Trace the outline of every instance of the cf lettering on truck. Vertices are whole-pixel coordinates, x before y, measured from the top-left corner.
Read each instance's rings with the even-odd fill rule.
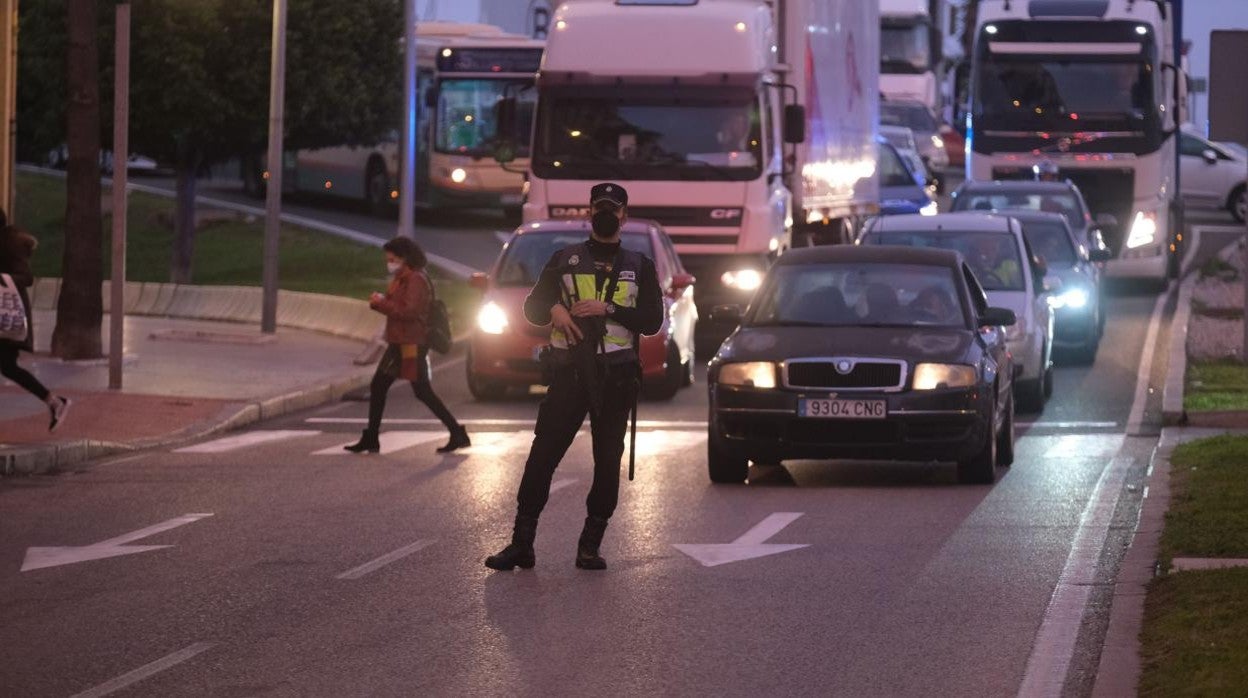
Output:
[[[416,181],[416,204],[436,208],[471,207],[501,207],[519,210],[535,94],[532,88],[541,59],[544,42],[508,33],[490,25],[429,22],[418,24],[417,49],[418,147]],[[347,144],[329,148],[291,152],[286,154],[284,184],[287,191],[311,192],[365,201],[377,213],[388,210],[398,198],[400,148],[397,129],[386,141],[373,145]],[[501,166],[491,157],[498,134],[496,104],[506,96],[515,100],[513,126],[518,134],[515,166]],[[262,160],[245,161],[243,175],[245,188],[254,195],[262,195],[266,173]],[[401,86],[396,84],[395,109],[401,105]],[[350,143],[350,134],[343,134],[344,143]]]
[[[878,113],[878,10],[874,3],[842,0],[576,0],[556,9],[539,77],[528,188],[522,211],[525,221],[578,215],[590,185],[605,180],[625,182],[630,195],[629,216],[658,220],[667,229],[686,268],[697,277],[696,298],[702,319],[715,304],[747,304],[771,259],[796,243],[851,241],[857,221],[877,210],[875,125]],[[703,320],[698,333],[708,339],[726,334]]]
[[[1177,273],[1183,239],[1183,217],[1179,198],[1178,133],[1185,93],[1177,46],[1182,10],[1179,0],[983,0],[979,5],[972,73],[972,106],[968,116],[967,178],[977,180],[1031,178],[1033,166],[1049,161],[1058,168],[1059,176],[1078,185],[1113,255],[1107,270],[1110,275],[1151,278],[1161,282]]]

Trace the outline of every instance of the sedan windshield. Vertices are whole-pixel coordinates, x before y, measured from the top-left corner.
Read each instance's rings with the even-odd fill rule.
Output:
[[[495,280],[498,286],[531,286],[535,284],[543,268],[554,254],[562,248],[588,240],[588,233],[581,231],[562,231],[545,233],[539,232],[515,236],[507,246]],[[621,237],[624,248],[654,259],[649,234],[624,232]]]
[[[1067,228],[1058,221],[1025,221],[1023,224],[1025,236],[1033,251],[1042,258],[1049,267],[1073,267],[1079,259]]]
[[[939,127],[931,113],[924,107],[920,105],[891,104],[886,102],[880,105],[880,123],[884,125],[906,127],[917,133],[933,133],[938,131]]]
[[[1002,233],[980,232],[924,231],[878,231],[863,237],[864,244],[905,246],[956,250],[962,254],[985,290],[990,291],[1025,291],[1023,272],[1022,257],[1014,237]]]
[[[965,327],[965,318],[953,270],[937,266],[873,263],[869,264],[831,264],[777,265],[769,274],[768,282],[754,302],[748,324],[755,325],[840,326],[912,326]]]
[[[1024,210],[1061,213],[1072,227],[1082,227],[1084,215],[1082,207],[1077,197],[1069,192],[1051,192],[1039,193],[991,191],[985,192],[966,191],[958,195],[954,200],[951,211],[987,211]]]

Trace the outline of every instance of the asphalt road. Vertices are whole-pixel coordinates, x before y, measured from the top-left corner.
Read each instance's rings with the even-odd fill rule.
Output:
[[[367,409],[348,401],[262,424],[187,452],[151,452],[55,476],[0,483],[0,696],[105,695],[111,689],[144,696],[703,694],[730,695],[1009,695],[1050,682],[1048,694],[1087,695],[1098,657],[1113,576],[1140,503],[1142,478],[1157,439],[1170,305],[1144,289],[1116,287],[1105,340],[1092,367],[1059,367],[1053,400],[1040,415],[1021,415],[1016,462],[994,486],[957,486],[951,465],[797,462],[753,471],[746,486],[713,486],[705,476],[705,383],[683,391],[672,402],[642,404],[636,482],[626,482],[603,548],[612,568],[604,573],[578,571],[571,565],[590,478],[588,434],[577,439],[555,478],[556,488],[539,527],[536,570],[494,574],[480,562],[506,542],[538,396],[480,405],[466,391],[461,354],[441,359],[434,379],[438,391],[473,434],[474,448],[448,457],[433,453],[445,436],[405,389],[394,388],[385,431],[398,450],[380,456],[349,456],[338,449],[355,438]],[[705,567],[706,549],[674,546],[737,542],[761,556]],[[1151,319],[1159,306],[1151,371],[1140,371]],[[1232,237],[1206,232],[1192,265]],[[28,548],[95,545],[87,550],[35,551]],[[170,546],[119,554],[118,546]],[[20,571],[34,561],[68,563]]]

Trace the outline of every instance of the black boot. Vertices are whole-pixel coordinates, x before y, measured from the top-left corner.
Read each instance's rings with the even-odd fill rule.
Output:
[[[591,516],[587,516],[583,530],[578,541],[576,560],[576,567],[580,569],[595,570],[603,570],[607,568],[606,560],[599,555],[599,548],[608,523],[607,519]]]
[[[497,554],[486,558],[485,565],[491,569],[505,571],[511,570],[518,566],[524,569],[532,569],[535,565],[535,555],[533,546],[538,518],[517,514],[515,521],[511,543]]]
[[[373,453],[378,453],[380,450],[378,431],[371,429],[365,429],[359,441],[354,444],[344,446],[344,450],[353,453],[360,453],[364,452]]]
[[[451,430],[450,439],[445,445],[435,450],[439,453],[444,453],[451,452],[457,449],[470,446],[471,444],[468,434],[465,428],[461,425]]]

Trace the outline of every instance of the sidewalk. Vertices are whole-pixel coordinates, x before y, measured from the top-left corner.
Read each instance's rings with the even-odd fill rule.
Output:
[[[364,347],[360,342],[304,330],[280,328],[274,336],[261,335],[258,327],[244,324],[134,316],[126,317],[126,346],[123,391],[108,390],[108,360],[66,363],[46,355],[55,321],[54,311],[37,311],[34,320],[38,355],[23,355],[22,364],[53,392],[74,400],[65,426],[49,434],[47,407],[8,381],[0,381],[0,474],[28,474],[45,472],[114,453],[173,444],[330,401],[367,384],[373,369],[351,363]],[[104,318],[103,336],[107,344],[108,316]]]

